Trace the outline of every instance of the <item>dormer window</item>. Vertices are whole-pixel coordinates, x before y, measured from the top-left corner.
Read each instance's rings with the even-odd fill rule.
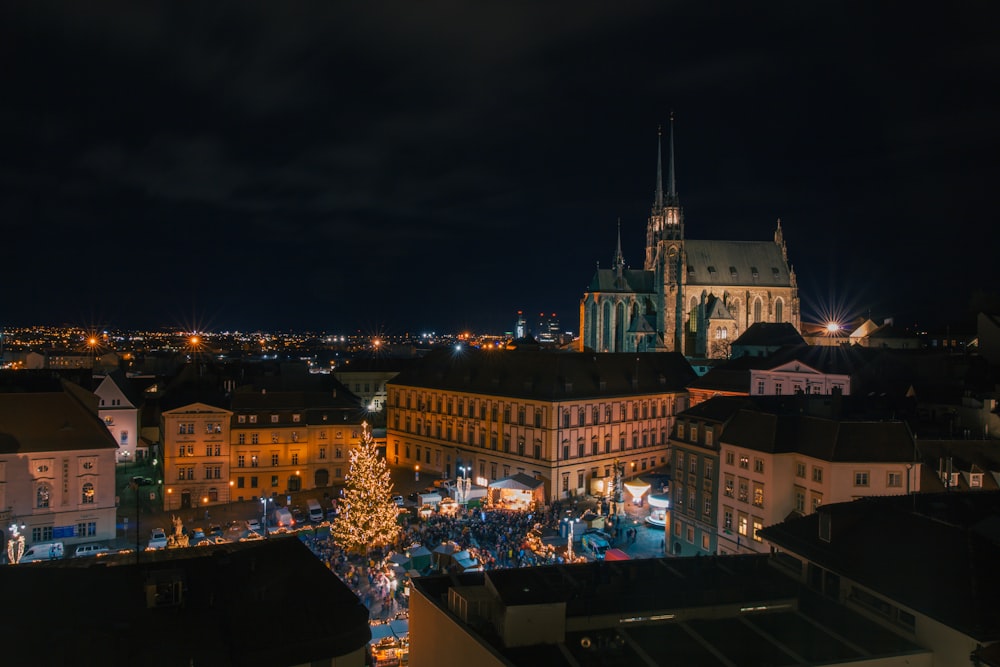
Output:
[[[752,276],[754,279],[759,278],[759,272],[757,267],[753,266],[751,268],[751,272]]]
[[[731,278],[735,280],[738,276],[738,274],[737,270],[735,266],[730,266],[729,269],[731,277]]]
[[[776,279],[780,276],[780,272],[778,268],[774,267],[772,267],[772,274],[775,279]]]
[[[717,272],[715,267],[713,266],[708,266],[708,269],[710,276],[714,277],[714,276]]]

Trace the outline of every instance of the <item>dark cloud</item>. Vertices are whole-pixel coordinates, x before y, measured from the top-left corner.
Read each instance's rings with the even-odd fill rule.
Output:
[[[639,265],[654,184],[656,127],[676,111],[677,180],[691,238],[768,239],[780,217],[805,300],[850,302],[879,314],[910,318],[964,312],[971,289],[990,284],[997,236],[987,192],[998,177],[1000,44],[993,34],[998,11],[986,3],[900,15],[871,3],[821,3],[764,7],[733,3],[250,3],[55,3],[11,3],[0,17],[0,86],[0,215],[14,233],[44,239],[35,252],[11,255],[0,293],[12,325],[72,320],[97,311],[120,327],[163,325],[198,319],[222,328],[349,328],[377,322],[395,329],[510,328],[514,311],[558,311],[567,328],[576,328],[577,303],[597,262],[610,263],[620,217],[626,260]],[[25,279],[40,286],[40,298],[21,299]]]

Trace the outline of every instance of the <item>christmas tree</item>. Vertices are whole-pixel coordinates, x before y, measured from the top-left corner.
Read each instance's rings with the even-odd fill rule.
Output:
[[[398,509],[392,498],[393,487],[385,459],[380,457],[368,424],[363,422],[362,443],[350,453],[350,468],[345,480],[344,496],[340,503],[340,512],[331,529],[335,541],[346,550],[363,553],[374,547],[384,546],[395,542],[400,529],[397,520]]]

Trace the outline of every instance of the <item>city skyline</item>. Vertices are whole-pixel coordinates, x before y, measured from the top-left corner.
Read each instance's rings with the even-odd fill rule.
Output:
[[[833,4],[760,9],[733,3],[701,8],[641,2],[623,8],[596,3],[496,7],[398,4],[350,7],[219,4],[208,8],[118,3],[92,7],[58,3],[3,9],[4,74],[0,207],[9,238],[0,293],[6,325],[54,324],[199,330],[511,331],[518,311],[556,313],[564,330],[577,331],[579,302],[598,264],[610,268],[619,230],[626,264],[641,268],[646,222],[655,188],[657,132],[674,115],[677,187],[690,239],[766,240],[780,218],[803,304],[803,321],[864,316],[931,328],[997,303],[992,254],[1000,242],[993,218],[990,185],[1000,179],[995,7],[984,5],[910,15],[904,26],[889,8]]]

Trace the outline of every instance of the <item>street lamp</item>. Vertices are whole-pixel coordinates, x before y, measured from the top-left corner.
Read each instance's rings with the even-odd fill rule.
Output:
[[[419,481],[420,477],[419,478],[420,471],[419,473],[420,469],[419,463],[418,465],[415,465],[415,481]]]
[[[229,487],[230,489],[228,499],[228,503],[231,508],[233,491],[235,483],[232,479],[229,482]]]
[[[262,506],[262,525],[264,532],[264,537],[268,539],[267,518],[267,509],[266,511],[267,504],[271,499],[262,495],[260,499]]]

